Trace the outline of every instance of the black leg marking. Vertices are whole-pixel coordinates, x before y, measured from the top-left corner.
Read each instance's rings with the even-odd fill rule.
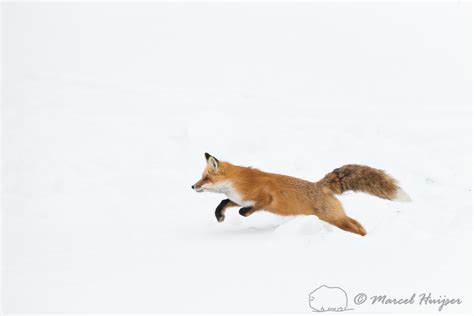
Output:
[[[252,212],[253,214],[253,207],[244,207],[239,210],[239,214],[245,217],[249,216]]]
[[[225,207],[230,201],[229,199],[225,199],[224,201],[223,199],[217,207],[215,211],[215,215],[218,222],[222,222],[223,221],[225,217],[223,213],[224,206]]]

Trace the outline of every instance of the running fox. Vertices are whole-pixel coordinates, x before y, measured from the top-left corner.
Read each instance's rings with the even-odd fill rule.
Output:
[[[346,215],[341,203],[335,196],[349,190],[365,192],[381,198],[396,201],[410,201],[410,197],[399,187],[396,180],[383,171],[366,166],[352,164],[343,166],[334,170],[317,182],[312,182],[284,175],[264,172],[250,167],[240,167],[224,161],[220,161],[206,152],[205,157],[207,164],[200,180],[191,187],[197,192],[208,191],[218,193],[224,193],[227,197],[217,207],[214,213],[219,223],[225,219],[225,210],[230,207],[240,207],[239,214],[246,217],[259,210],[266,210],[281,215],[315,215],[320,219],[338,227],[343,230],[364,236],[367,232],[360,223]]]

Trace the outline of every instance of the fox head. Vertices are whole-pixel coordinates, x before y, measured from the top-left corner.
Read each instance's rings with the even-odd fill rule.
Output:
[[[192,187],[196,192],[210,191],[211,192],[222,192],[222,186],[226,178],[224,170],[225,170],[225,163],[220,161],[214,157],[207,153],[205,153],[206,165],[202,175],[201,179],[195,183]]]

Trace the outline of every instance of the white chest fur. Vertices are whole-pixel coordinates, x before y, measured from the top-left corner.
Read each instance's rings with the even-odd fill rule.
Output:
[[[256,205],[254,201],[248,201],[244,200],[241,198],[241,194],[235,190],[231,182],[229,181],[224,181],[214,184],[207,184],[203,186],[204,189],[213,192],[219,193],[223,193],[233,202],[239,205],[245,207],[252,206]]]
[[[224,192],[228,198],[229,199],[235,203],[239,205],[245,207],[252,206],[256,205],[254,201],[248,201],[242,200],[242,199],[239,193],[234,190],[230,190],[226,192]]]

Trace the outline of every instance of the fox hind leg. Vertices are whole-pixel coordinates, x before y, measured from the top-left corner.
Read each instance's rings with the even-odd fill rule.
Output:
[[[356,220],[352,218],[348,217],[347,218],[351,223],[352,228],[353,228],[352,232],[358,231],[358,234],[362,235],[360,236],[365,236],[367,233],[364,227]]]
[[[337,218],[333,217],[319,217],[320,219],[341,229],[350,232],[363,236],[367,235],[366,234],[366,230],[365,229],[360,223],[346,215],[347,216]]]
[[[343,208],[341,203],[335,197],[329,201],[331,202],[326,209],[322,212],[316,212],[316,214],[320,219],[341,229],[346,231],[365,236],[367,232],[363,226],[357,221],[353,219],[346,215]]]
[[[366,230],[359,222],[347,216],[346,217],[337,219],[331,222],[330,223],[340,228],[340,229],[364,236],[366,235]]]

